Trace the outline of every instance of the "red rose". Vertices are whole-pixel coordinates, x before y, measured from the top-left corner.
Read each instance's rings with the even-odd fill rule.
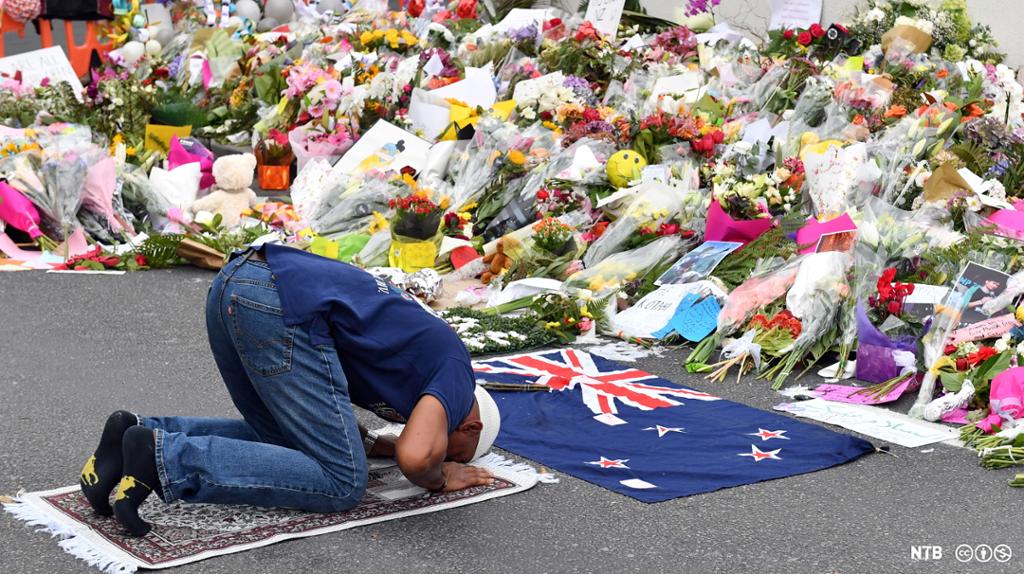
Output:
[[[425,0],[410,0],[406,6],[406,10],[408,14],[414,17],[419,17],[422,13],[425,7]]]
[[[970,365],[968,359],[961,357],[962,358],[957,358],[955,362],[957,371],[965,371],[969,369]]]
[[[806,31],[799,33],[797,40],[800,45],[807,46],[812,42],[812,37],[810,33]]]
[[[792,40],[795,34],[795,33],[792,29],[788,29],[783,32],[782,37],[786,40]]]
[[[477,5],[476,0],[459,0],[455,13],[461,19],[477,19]]]
[[[542,189],[537,192],[536,196],[538,200],[542,201],[546,201],[549,197],[549,196],[548,192],[544,189]]]
[[[149,263],[147,259],[144,255],[140,254],[135,254],[135,261],[138,266],[145,266]]]
[[[562,20],[559,18],[553,18],[543,23],[543,31],[547,31],[562,25]]]
[[[815,23],[810,26],[809,30],[810,34],[815,38],[820,38],[825,35],[825,31],[820,24]]]
[[[949,344],[951,345],[946,345],[944,349],[944,354],[946,355],[950,355],[956,352],[957,346],[956,348],[956,345]]]

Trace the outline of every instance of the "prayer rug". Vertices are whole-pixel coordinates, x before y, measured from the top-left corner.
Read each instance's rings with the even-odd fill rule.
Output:
[[[504,388],[509,392],[492,392],[503,418],[497,446],[589,482],[645,502],[655,502],[820,470],[848,462],[876,449],[864,440],[785,416],[724,400],[707,393],[686,388],[651,374],[579,350],[567,349],[523,354],[473,362],[478,382],[495,389]],[[528,392],[539,385],[547,387],[550,392]]]
[[[532,488],[541,476],[527,465],[514,463],[492,453],[473,463],[491,470],[495,478],[493,484],[449,493],[432,494],[410,483],[394,465],[371,464],[367,494],[360,505],[346,512],[326,514],[245,506],[177,503],[165,504],[150,497],[142,508],[142,516],[153,525],[153,530],[143,538],[128,537],[114,519],[95,515],[77,486],[47,491],[20,494],[13,503],[4,504],[5,510],[32,526],[37,526],[60,538],[59,545],[67,552],[110,574],[126,574],[140,569],[158,569],[178,566],[221,555],[239,552],[291,539],[314,536],[395,519],[445,510],[516,493]]]

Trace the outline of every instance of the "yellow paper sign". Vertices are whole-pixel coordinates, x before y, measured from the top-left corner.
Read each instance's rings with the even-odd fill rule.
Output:
[[[172,126],[152,124],[147,124],[145,132],[145,149],[150,150],[157,151],[163,154],[167,154],[172,140],[175,135],[181,138],[190,136],[191,132],[192,126]]]
[[[845,69],[852,71],[859,71],[863,70],[864,62],[864,56],[849,57],[845,63]]]

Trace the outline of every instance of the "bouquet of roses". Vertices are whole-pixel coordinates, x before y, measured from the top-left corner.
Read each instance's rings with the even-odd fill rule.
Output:
[[[851,261],[848,254],[840,252],[822,252],[808,255],[803,258],[792,287],[786,295],[786,308],[802,322],[802,331],[790,348],[781,349],[779,361],[762,373],[762,377],[773,381],[773,389],[779,389],[795,368],[809,356],[811,360],[808,368],[820,359],[833,345],[838,334],[838,311],[842,306],[844,299],[849,296],[849,287],[846,281],[846,270]]]
[[[726,338],[738,331],[751,320],[753,316],[770,306],[786,294],[793,285],[804,257],[798,257],[789,262],[752,275],[749,279],[734,289],[726,300],[717,318],[717,328],[714,335],[707,337],[697,345],[687,358],[686,364],[690,372],[707,370],[707,361]]]
[[[708,370],[712,371],[704,378],[715,381],[723,381],[732,367],[738,365],[737,383],[745,372],[755,369],[759,369],[764,356],[774,357],[784,350],[791,347],[802,331],[802,323],[787,310],[782,309],[774,312],[760,313],[753,316],[747,324],[744,334],[738,338],[728,338],[724,340],[720,356],[722,360],[698,370]]]
[[[584,266],[590,267],[613,254],[636,246],[634,238],[638,235],[656,236],[658,230],[679,212],[681,205],[680,197],[674,189],[662,184],[655,183],[643,186],[636,197],[631,201],[625,213],[608,226],[604,233],[588,247],[583,259]]]

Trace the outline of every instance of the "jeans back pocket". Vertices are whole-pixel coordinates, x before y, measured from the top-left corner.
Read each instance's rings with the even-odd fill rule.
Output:
[[[282,309],[232,294],[229,308],[236,350],[245,366],[263,376],[272,376],[291,370],[295,328],[284,325]]]

